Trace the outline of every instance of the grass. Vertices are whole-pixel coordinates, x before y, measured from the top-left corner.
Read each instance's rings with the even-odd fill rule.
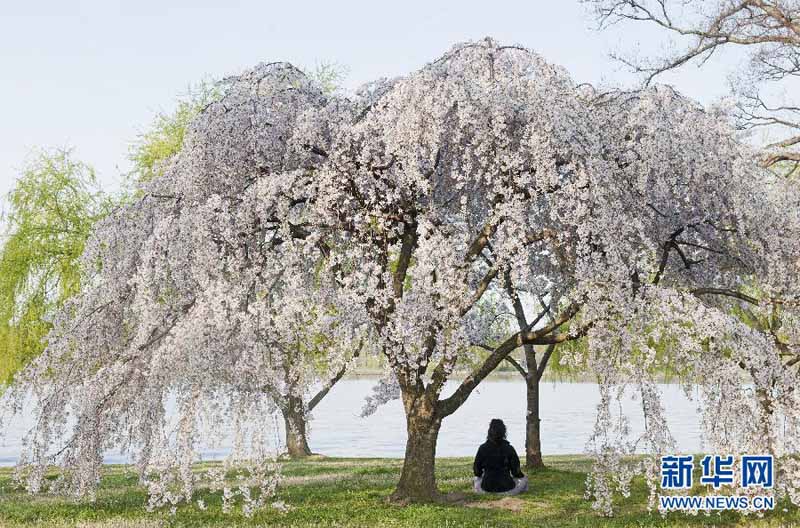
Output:
[[[316,458],[306,461],[290,461],[284,467],[285,478],[277,497],[292,508],[285,514],[270,508],[249,519],[238,513],[223,515],[218,496],[203,497],[209,506],[205,512],[193,507],[182,507],[174,517],[165,512],[147,513],[144,507],[146,496],[133,474],[124,466],[109,466],[101,484],[96,503],[88,504],[50,496],[31,496],[12,487],[10,469],[0,469],[0,527],[158,528],[207,526],[232,527],[502,527],[697,526],[800,526],[800,509],[782,502],[762,519],[732,513],[691,516],[674,512],[664,517],[646,512],[647,490],[643,481],[635,481],[630,498],[618,500],[616,516],[608,519],[597,516],[583,497],[585,478],[591,462],[586,457],[554,456],[545,458],[546,469],[529,475],[532,491],[517,498],[501,498],[471,494],[471,460],[463,458],[437,459],[437,480],[443,492],[466,492],[466,499],[456,504],[397,506],[386,501],[398,478],[402,461],[393,459],[356,459]]]

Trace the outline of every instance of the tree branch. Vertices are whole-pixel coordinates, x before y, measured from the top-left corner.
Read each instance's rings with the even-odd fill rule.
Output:
[[[734,290],[723,289],[721,288],[696,288],[688,291],[696,296],[711,295],[719,295],[731,297],[756,305],[760,304],[759,300],[753,297]]]
[[[503,358],[512,365],[520,374],[523,378],[527,379],[528,374],[524,368],[510,355]]]
[[[536,372],[537,381],[541,380],[550,358],[554,350],[556,345],[555,343],[551,343],[547,347]]]
[[[464,379],[460,385],[451,396],[437,403],[437,410],[441,416],[448,416],[460,407],[479,383],[490,373],[515,349],[522,346],[526,343],[537,344],[548,344],[552,342],[562,342],[570,339],[569,334],[562,334],[552,337],[547,336],[553,332],[577,314],[580,309],[580,304],[573,303],[562,314],[549,324],[539,329],[525,332],[521,331],[516,333],[507,339],[500,345],[485,359],[483,363]],[[578,337],[573,335],[573,339]]]
[[[348,368],[348,364],[346,362],[329,381],[318,391],[316,395],[311,398],[307,406],[308,411],[313,410],[322,400],[336,383],[341,380]],[[359,356],[363,346],[363,338],[359,343],[350,360],[360,357]]]

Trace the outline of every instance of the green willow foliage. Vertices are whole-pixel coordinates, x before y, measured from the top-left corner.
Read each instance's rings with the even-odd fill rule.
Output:
[[[163,173],[164,163],[180,151],[183,145],[184,137],[189,124],[206,106],[220,97],[222,93],[218,83],[210,81],[202,81],[195,86],[191,87],[186,95],[178,100],[177,107],[171,112],[161,112],[156,115],[148,130],[140,134],[129,150],[129,159],[134,166],[129,176],[130,184],[135,187],[148,182]]]
[[[0,385],[9,383],[15,374],[27,361],[41,352],[45,346],[44,340],[50,328],[47,315],[80,289],[81,275],[79,260],[94,223],[109,212],[113,202],[97,187],[94,170],[89,166],[73,159],[70,149],[39,153],[24,171],[8,197],[4,220],[6,231],[0,255]]]
[[[348,73],[348,68],[336,63],[324,62],[319,62],[312,68],[304,69],[305,75],[317,83],[321,88],[325,94],[329,95],[334,94],[342,90],[342,84]]]

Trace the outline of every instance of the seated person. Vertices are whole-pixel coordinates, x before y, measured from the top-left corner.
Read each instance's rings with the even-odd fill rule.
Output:
[[[520,461],[514,448],[506,439],[506,427],[501,419],[492,419],[490,423],[486,442],[480,446],[474,461],[473,469],[475,477],[474,482],[474,491],[481,493],[487,492],[515,495],[528,490],[528,480],[520,469]]]

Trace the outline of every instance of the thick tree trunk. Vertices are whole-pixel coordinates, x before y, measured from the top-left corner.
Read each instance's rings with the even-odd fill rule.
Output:
[[[526,378],[527,395],[526,436],[526,468],[531,469],[540,469],[544,467],[541,450],[540,407],[539,379],[534,373]]]
[[[294,397],[287,398],[286,406],[282,408],[282,412],[285,424],[285,432],[286,448],[288,455],[292,458],[301,458],[306,457],[312,454],[307,441],[307,424],[302,402],[300,398]]]
[[[401,474],[397,487],[391,497],[392,501],[403,502],[432,502],[438,500],[441,496],[436,485],[435,474],[435,460],[436,446],[442,418],[437,415],[434,404],[426,399],[424,393],[416,395],[404,391],[403,398],[406,412],[407,434],[405,457]]]

